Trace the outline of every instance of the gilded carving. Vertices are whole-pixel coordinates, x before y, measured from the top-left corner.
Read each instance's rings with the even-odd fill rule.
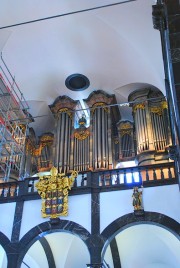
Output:
[[[132,203],[134,207],[135,212],[137,210],[141,210],[143,209],[142,200],[142,193],[144,192],[140,191],[139,191],[138,187],[134,187],[133,191],[132,200],[133,198]]]
[[[145,108],[145,104],[144,103],[140,103],[133,106],[133,112],[136,112],[138,108],[139,109],[144,110]]]
[[[122,137],[124,135],[126,134],[130,136],[131,136],[131,130],[124,130],[120,132]]]
[[[162,101],[161,104],[161,108],[164,109],[168,109],[168,106],[167,101]]]
[[[125,124],[121,124],[120,129],[121,130],[128,129],[132,128],[132,125],[129,123],[123,123]]]
[[[94,104],[91,110],[93,115],[97,107],[98,108],[103,108],[106,113],[108,113],[108,109],[107,105],[103,102],[98,102]]]
[[[67,113],[71,120],[72,118],[72,112],[67,108],[62,108],[58,110],[58,113]]]
[[[90,136],[90,132],[86,129],[87,130],[81,130],[77,131],[74,133],[74,137],[79,140],[83,140]]]
[[[71,188],[78,173],[75,171],[73,171],[70,177],[65,176],[65,174],[60,174],[56,168],[52,166],[50,173],[50,175],[47,175],[40,177],[38,183],[35,185],[42,200],[42,207],[41,211],[42,213],[42,217],[45,217],[56,218],[60,216],[67,216],[68,214],[68,193]]]
[[[41,153],[42,148],[44,148],[46,146],[51,146],[53,143],[54,137],[51,135],[46,134],[46,135],[41,136],[40,141],[40,148],[41,146],[40,155]]]
[[[162,108],[160,107],[151,107],[150,110],[151,113],[158,114],[160,117],[162,114]]]

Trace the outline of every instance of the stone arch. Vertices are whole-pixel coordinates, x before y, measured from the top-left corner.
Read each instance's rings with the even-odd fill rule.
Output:
[[[7,255],[9,250],[8,244],[9,246],[10,241],[1,231],[0,234],[0,244],[3,248],[5,251]]]
[[[144,212],[144,216],[135,216],[135,214],[134,213],[130,213],[123,216],[115,220],[105,228],[101,234],[102,238],[103,238],[104,244],[102,250],[102,256],[103,256],[108,245],[115,237],[117,234],[129,227],[140,224],[149,224],[156,225],[165,229],[172,233],[172,234],[176,236],[176,238],[180,240],[180,225],[178,222],[171,218],[163,214],[155,212]]]
[[[85,228],[78,224],[74,222],[65,220],[55,219],[40,224],[34,227],[23,236],[19,243],[19,245],[18,252],[19,250],[19,255],[17,263],[17,267],[20,267],[22,261],[25,255],[31,246],[38,240],[48,234],[56,232],[67,232],[72,234],[80,238],[84,243],[89,251],[90,247],[90,234]]]
[[[12,252],[12,248],[10,246],[10,240],[5,236],[7,235],[4,235],[1,231],[0,234],[0,247],[1,245],[6,255],[7,260],[8,262],[8,258],[10,258]]]

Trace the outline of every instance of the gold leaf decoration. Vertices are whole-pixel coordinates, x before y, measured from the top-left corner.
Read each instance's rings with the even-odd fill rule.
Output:
[[[79,174],[75,171],[73,171],[70,177],[65,176],[65,174],[60,174],[56,168],[52,166],[50,173],[50,175],[46,175],[39,178],[39,180],[35,185],[42,200],[42,217],[45,217],[56,218],[60,216],[67,216],[68,214],[68,193],[69,191],[73,185],[75,178]]]

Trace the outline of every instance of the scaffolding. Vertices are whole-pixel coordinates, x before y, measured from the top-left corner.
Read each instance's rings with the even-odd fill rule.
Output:
[[[1,182],[14,180],[23,178],[23,174],[24,164],[25,144],[29,121],[28,112],[29,107],[20,90],[3,59],[1,53],[0,76],[0,180]]]

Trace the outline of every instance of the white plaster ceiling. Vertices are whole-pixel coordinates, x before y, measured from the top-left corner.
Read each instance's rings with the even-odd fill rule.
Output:
[[[129,93],[145,85],[152,85],[164,92],[164,74],[159,31],[153,29],[152,16],[152,6],[156,0],[137,0],[132,2],[122,4],[110,7],[67,16],[6,29],[0,31],[0,49],[3,53],[3,57],[30,106],[30,113],[34,116],[50,113],[47,105],[52,104],[56,97],[63,95],[67,95],[74,99],[79,100],[87,98],[92,91],[100,89],[112,94],[116,94],[118,103],[126,101]],[[60,0],[51,1],[47,0],[1,0],[0,7],[0,27],[31,20],[109,4],[117,2],[112,0]],[[87,76],[90,81],[90,87],[84,91],[78,92],[73,92],[66,88],[65,81],[68,76],[75,73],[79,73]],[[45,126],[40,128],[41,121],[37,121],[34,125],[38,133],[46,131]],[[49,117],[45,118],[46,123],[52,121]]]

